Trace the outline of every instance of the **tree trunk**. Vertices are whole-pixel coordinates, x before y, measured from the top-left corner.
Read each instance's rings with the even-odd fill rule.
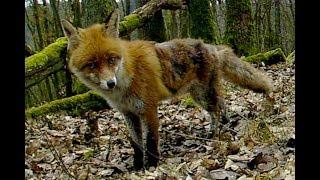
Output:
[[[215,6],[215,2],[213,5],[209,0],[196,1],[192,0],[188,0],[188,8],[190,16],[190,21],[191,25],[190,34],[192,38],[200,38],[204,40],[204,42],[209,43],[216,44],[217,42],[217,26],[215,20],[216,20],[215,15],[212,10],[213,6]]]
[[[164,21],[162,13],[162,12],[161,8],[160,10],[156,11],[151,19],[146,23],[144,25],[140,30],[141,35],[140,39],[151,40],[151,41],[162,42],[166,40],[166,35]],[[149,0],[141,0],[141,6],[145,5]]]
[[[180,27],[179,14],[179,10],[175,10],[177,11],[170,11],[172,19],[172,28],[174,35],[173,37],[178,38],[182,37],[181,36]]]
[[[251,1],[249,0],[226,0],[226,6],[227,10],[226,15],[226,25],[225,42],[231,45],[237,55],[242,56],[246,56],[250,54],[251,54],[252,39],[253,27],[252,20],[252,16]]]
[[[37,36],[36,38],[34,24],[32,24],[32,22],[29,16],[26,7],[25,9],[25,14],[27,26],[30,31],[34,46],[35,51],[36,50],[40,49],[38,45]]]
[[[69,97],[73,95],[72,84],[73,80],[72,82],[72,74],[69,69],[68,66],[66,55],[67,52],[65,48],[65,51],[63,53],[64,65],[65,63],[64,68],[66,80],[66,85],[65,83],[66,89],[66,97]]]
[[[294,21],[295,19],[295,13],[294,2],[293,4],[292,0],[289,0],[290,4],[290,8],[293,19]]]
[[[51,89],[50,79],[48,78],[46,78],[45,83],[48,95],[48,100],[51,101],[53,100],[52,87]]]
[[[188,33],[189,27],[188,14],[183,14],[185,15],[181,16],[182,13],[187,12],[187,10],[183,10],[177,9],[179,10],[162,10],[163,16],[165,20],[164,19],[164,23],[166,31],[166,39],[168,40],[176,38],[189,37],[187,31]]]
[[[72,9],[74,13],[73,25],[77,27],[82,27],[81,24],[81,9],[79,0],[74,0],[72,4]]]
[[[272,49],[274,46],[274,32],[273,32],[271,20],[272,20],[271,13],[272,4],[271,0],[268,0],[267,3],[268,5],[267,6],[266,17],[267,15],[266,19],[267,23],[266,24],[266,28],[264,29],[267,29],[267,41],[265,42],[267,45],[268,49]]]
[[[53,74],[49,76],[52,78],[52,82],[55,90],[55,97],[56,95],[55,99],[60,99],[61,97],[59,93],[60,89],[59,76],[59,72],[55,72],[57,73],[53,73]]]
[[[126,6],[126,11],[125,16],[130,14],[130,0],[125,0],[126,4],[125,2]]]
[[[216,1],[217,0],[210,0],[211,6],[210,6],[211,8],[210,9],[213,15],[214,29],[214,33],[216,37],[216,42],[214,43],[218,44],[221,44],[222,42],[222,40],[220,34],[220,30],[218,26],[217,10]]]
[[[260,39],[263,39],[261,31],[261,5],[260,0],[256,0],[255,3],[255,14],[254,18],[255,24],[254,29],[255,27],[255,33],[254,40],[255,48],[251,50],[254,52],[260,52],[262,49],[262,40]]]
[[[40,24],[39,12],[38,7],[38,2],[37,0],[33,0],[33,11],[35,19],[36,27],[37,32],[39,41],[38,43],[39,47],[39,51],[41,49],[43,49],[44,45],[43,37],[42,34],[42,30]]]
[[[62,36],[63,34],[63,32],[60,21],[60,16],[58,12],[56,4],[56,0],[50,0],[50,5],[52,9],[53,17],[55,25],[55,37],[57,38]]]
[[[103,23],[108,15],[118,6],[114,0],[98,0],[94,1],[90,0],[84,0],[82,1],[83,21],[83,27],[86,27],[92,24],[97,23]]]
[[[179,21],[180,21],[179,25],[179,28],[181,32],[181,36],[179,37],[184,38],[190,37],[190,19],[189,10],[185,9],[187,10],[178,10],[179,12],[179,18],[180,16]]]
[[[281,33],[281,20],[280,16],[281,18],[280,9],[280,0],[275,0],[275,39],[274,37],[275,42],[274,42],[277,47],[281,47],[281,40],[282,42],[281,36],[282,38]]]
[[[44,42],[45,46],[46,46],[52,42],[52,39],[51,32],[49,32],[48,16],[48,10],[47,12],[48,8],[47,5],[46,0],[42,0],[43,5],[44,7],[43,12],[44,10],[44,26],[45,36],[45,40]]]

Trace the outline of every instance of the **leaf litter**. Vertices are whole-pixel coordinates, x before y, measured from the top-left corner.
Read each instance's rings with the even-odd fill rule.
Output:
[[[84,115],[76,117],[72,117],[65,114],[53,114],[35,119],[28,119],[26,123],[25,140],[25,179],[158,179],[194,179],[198,180],[215,179],[237,179],[242,180],[257,179],[294,179],[295,173],[295,69],[294,63],[279,63],[275,65],[262,67],[273,80],[277,89],[273,95],[275,102],[271,109],[267,111],[265,98],[261,95],[226,82],[224,82],[226,103],[230,122],[219,128],[220,136],[213,139],[206,139],[209,128],[209,115],[202,109],[184,98],[177,100],[162,102],[158,109],[159,118],[161,122],[160,133],[160,148],[162,158],[158,167],[139,171],[134,171],[132,166],[133,162],[133,151],[127,138],[128,134],[125,123],[121,114],[113,109],[108,109],[96,112],[90,111]]]

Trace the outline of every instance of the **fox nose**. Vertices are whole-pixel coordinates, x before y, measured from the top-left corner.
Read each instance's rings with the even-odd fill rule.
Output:
[[[109,80],[107,81],[107,85],[109,88],[113,88],[115,85],[115,81],[111,80]]]

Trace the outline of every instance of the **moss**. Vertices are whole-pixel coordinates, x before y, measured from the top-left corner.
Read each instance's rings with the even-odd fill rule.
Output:
[[[286,59],[289,63],[293,63],[295,60],[295,51],[294,51],[288,55]]]
[[[213,6],[210,6],[210,2],[209,0],[205,0],[197,1],[189,0],[188,3],[189,10],[191,23],[191,37],[194,38],[200,38],[204,40],[204,42],[209,43],[217,43],[217,25],[215,21],[215,14],[213,13],[215,8],[214,3]]]
[[[278,49],[273,50],[263,53],[258,53],[258,54],[247,57],[243,60],[245,60],[252,63],[258,63],[262,62],[268,65],[277,63],[278,62],[287,60],[281,48],[276,48]]]
[[[137,28],[140,24],[140,19],[138,15],[136,14],[131,14],[127,16],[126,16],[123,21],[120,22],[119,28],[120,34],[123,34],[121,35],[128,33],[126,32],[130,32],[134,29]]]
[[[82,94],[62,99],[55,100],[47,103],[38,107],[34,107],[30,108],[25,111],[25,114],[27,118],[34,117],[42,115],[49,113],[52,113],[60,111],[66,111],[70,113],[77,113],[80,111],[88,110],[89,109],[94,110],[103,108],[107,108],[108,106],[105,100],[103,99],[93,91],[89,91],[89,92]]]
[[[77,78],[73,79],[73,83],[72,86],[73,84],[72,90],[73,88],[73,93],[78,94],[84,93],[90,90],[89,89],[89,88],[82,83],[77,79],[75,79]]]
[[[227,7],[226,16],[226,22],[225,43],[226,43],[232,46],[238,56],[246,56],[250,55],[252,51],[251,46],[252,48],[253,28],[253,24],[251,4],[250,0],[228,0],[230,1],[226,1],[226,9]]]
[[[58,38],[55,42],[51,44],[38,53],[31,56],[25,59],[25,73],[27,73],[34,70],[35,69],[37,69],[45,67],[49,64],[51,64],[61,60],[61,53],[65,51],[67,44],[67,38],[65,37],[61,37],[63,38]]]
[[[85,149],[84,154],[84,159],[87,160],[92,157],[93,157],[94,153],[94,149],[90,148],[86,148],[88,149]]]
[[[192,98],[193,97],[186,97],[182,99],[181,103],[184,105],[188,107],[196,107],[197,105]]]
[[[271,131],[270,132],[269,126],[266,122],[262,121],[261,120],[258,124],[257,128],[256,129],[257,131],[256,132],[258,136],[260,141],[263,142],[267,142],[265,143],[272,142],[274,141],[274,136]]]

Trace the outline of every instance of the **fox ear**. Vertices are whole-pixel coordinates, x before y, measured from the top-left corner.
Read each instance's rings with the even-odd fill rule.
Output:
[[[62,27],[64,34],[68,39],[68,50],[74,49],[78,44],[78,32],[77,30],[71,23],[64,19],[61,20]]]
[[[63,31],[65,36],[69,38],[72,36],[77,34],[77,30],[76,29],[71,23],[64,19],[62,19],[61,22]]]
[[[120,15],[120,11],[117,9],[116,9],[106,18],[105,23],[105,29],[107,34],[113,37],[118,38],[119,36],[119,25]]]

